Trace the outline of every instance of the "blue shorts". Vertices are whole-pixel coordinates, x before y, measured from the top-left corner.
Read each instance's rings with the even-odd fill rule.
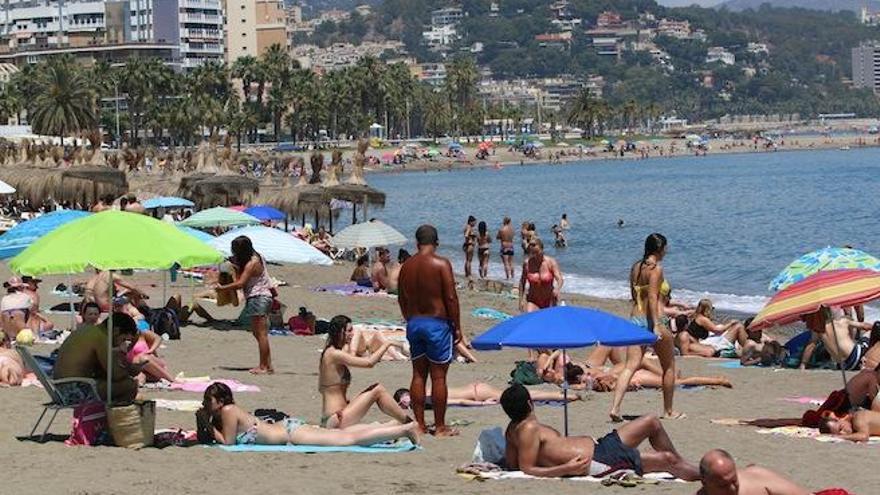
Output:
[[[431,317],[420,317],[412,317],[408,322],[406,335],[410,346],[411,359],[415,360],[425,356],[434,364],[446,364],[451,362],[453,358],[453,333],[451,324],[448,320]]]
[[[264,296],[254,296],[247,299],[244,307],[238,318],[237,322],[239,326],[247,327],[251,325],[251,321],[253,317],[264,317],[268,315],[270,311],[272,303],[272,298],[268,296]]]
[[[594,448],[591,470],[590,474],[601,477],[618,471],[627,470],[633,470],[637,475],[642,475],[643,471],[640,451],[624,444],[620,438],[616,429],[598,440]]]

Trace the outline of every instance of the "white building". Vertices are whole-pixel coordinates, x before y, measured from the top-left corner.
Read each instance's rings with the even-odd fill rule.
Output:
[[[435,27],[451,25],[455,24],[461,20],[464,16],[464,14],[461,8],[451,7],[432,11],[431,16],[431,25]]]
[[[747,52],[754,54],[762,54],[766,55],[769,54],[769,49],[766,43],[759,43],[749,42],[747,46]]]
[[[457,38],[457,34],[455,25],[449,24],[448,25],[436,26],[432,26],[430,30],[422,32],[422,36],[431,50],[440,50],[444,49],[453,43]]]
[[[708,64],[719,62],[726,65],[735,65],[735,55],[722,47],[712,47],[708,49],[705,62]]]
[[[435,87],[439,87],[445,84],[447,73],[445,64],[439,63],[426,63],[414,66],[412,71],[419,80]]]
[[[656,29],[657,35],[663,36],[667,36],[679,39],[687,39],[691,37],[692,32],[689,21],[685,20],[680,21],[676,20],[672,20],[664,18],[659,21]]]
[[[876,92],[880,91],[880,42],[864,42],[861,45],[852,49],[852,69],[853,73],[852,77],[853,83],[856,88],[866,88],[874,90]]]

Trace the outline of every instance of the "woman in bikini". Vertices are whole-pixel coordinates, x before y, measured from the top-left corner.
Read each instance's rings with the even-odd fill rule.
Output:
[[[174,377],[168,372],[166,362],[158,356],[157,352],[163,341],[162,337],[151,331],[141,331],[136,342],[129,350],[127,354],[128,360],[134,364],[142,364],[142,371],[135,379],[142,385],[147,382],[153,382],[164,380],[171,382],[175,381]]]
[[[478,223],[478,232],[477,241],[478,249],[479,271],[480,278],[484,279],[488,277],[489,259],[492,240],[488,233],[486,222],[482,221]]]
[[[319,391],[322,396],[322,406],[321,427],[333,429],[342,429],[359,423],[374,404],[386,415],[401,423],[411,421],[404,410],[399,408],[390,393],[380,384],[376,383],[370,386],[349,402],[347,398],[347,393],[351,380],[349,366],[361,368],[371,368],[379,362],[386,351],[394,344],[388,340],[378,349],[367,357],[357,357],[344,348],[350,343],[353,332],[352,322],[347,316],[339,315],[331,319],[326,346],[321,355],[319,367]]]
[[[477,235],[475,231],[476,223],[476,218],[471,215],[468,218],[463,230],[464,240],[462,248],[465,254],[464,272],[467,279],[471,279],[471,267],[476,244]]]
[[[737,353],[737,343],[741,351],[747,344],[749,337],[744,325],[740,321],[732,320],[725,323],[717,323],[713,322],[714,312],[714,307],[711,300],[707,299],[700,300],[696,309],[694,318],[687,327],[685,331],[678,332],[674,339],[682,355],[690,355],[706,357],[719,357],[725,352]]]
[[[259,420],[236,405],[231,391],[227,385],[217,382],[210,385],[205,391],[202,408],[197,414],[198,420],[207,422],[215,442],[226,445],[312,445],[335,446],[370,445],[407,437],[415,444],[419,443],[417,423],[368,425],[358,425],[337,429],[327,429],[307,424],[301,419],[290,417],[278,422],[270,423]]]
[[[557,305],[560,292],[564,282],[562,273],[556,260],[544,254],[543,242],[535,237],[529,244],[529,256],[524,263],[519,288],[519,307],[521,312],[531,312]],[[528,283],[528,290],[525,288]]]
[[[229,284],[221,285],[216,285],[212,288],[218,291],[223,290],[243,290],[246,300],[245,306],[239,318],[239,323],[243,325],[249,325],[258,344],[259,358],[259,365],[249,371],[254,374],[269,374],[274,373],[268,336],[268,316],[275,293],[274,285],[269,277],[265,262],[262,256],[254,250],[251,240],[245,236],[239,236],[232,241],[231,246],[232,257],[231,261],[235,265],[237,277],[235,281]]]
[[[664,277],[661,262],[666,253],[667,241],[663,234],[653,233],[646,238],[643,257],[631,267],[630,282],[632,302],[631,318],[634,323],[655,333],[658,338],[653,347],[660,361],[663,398],[664,418],[683,418],[683,414],[674,411],[673,404],[676,375],[674,353],[674,338],[668,327],[663,307],[663,292],[670,293],[670,288]],[[641,367],[645,351],[645,346],[631,346],[626,348],[626,358],[624,368],[619,374],[609,415],[615,423],[623,420],[620,411],[620,405],[636,371]]]

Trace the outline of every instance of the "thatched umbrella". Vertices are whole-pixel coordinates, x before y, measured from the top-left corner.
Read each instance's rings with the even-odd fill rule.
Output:
[[[325,188],[327,196],[331,199],[335,199],[347,201],[353,203],[352,219],[352,223],[356,223],[357,219],[357,205],[360,204],[363,209],[363,221],[367,221],[369,206],[384,207],[386,199],[386,194],[368,185],[346,184],[340,184],[338,185]]]
[[[64,169],[58,168],[16,167],[0,169],[0,178],[17,189],[19,195],[27,198],[36,205],[49,198],[59,202],[80,202],[84,207],[93,204],[97,199],[106,195],[120,196],[128,191],[128,182],[125,172],[107,167],[99,167],[83,166]]]
[[[200,208],[207,208],[215,206],[230,206],[237,203],[247,203],[259,194],[259,183],[256,179],[234,175],[198,174],[182,177],[177,195],[191,200]]]

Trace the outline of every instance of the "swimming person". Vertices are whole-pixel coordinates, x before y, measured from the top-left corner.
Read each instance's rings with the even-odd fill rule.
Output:
[[[479,265],[479,274],[480,278],[484,279],[488,277],[490,249],[492,240],[488,233],[486,222],[480,221],[478,225],[477,245]]]
[[[498,231],[495,239],[500,241],[500,255],[505,271],[505,279],[509,280],[515,278],[513,261],[514,251],[514,231],[509,217],[504,217],[502,226]]]
[[[531,312],[557,305],[560,292],[564,282],[563,275],[556,260],[544,254],[544,245],[540,239],[534,238],[529,245],[529,256],[524,262],[519,287],[519,307],[521,312]]]
[[[666,253],[667,241],[663,234],[653,233],[646,238],[643,257],[631,267],[630,283],[632,302],[631,317],[633,322],[655,333],[658,339],[653,345],[662,369],[662,385],[664,418],[680,418],[685,416],[673,410],[675,378],[674,338],[668,327],[666,318],[663,312],[661,292],[670,292],[670,288],[664,277],[661,263]],[[609,413],[612,421],[619,422],[623,420],[620,414],[620,405],[634,375],[642,364],[645,351],[644,346],[629,346],[626,351],[626,360],[624,369],[620,373]]]
[[[462,248],[465,254],[464,271],[465,278],[471,279],[471,266],[476,245],[477,234],[475,232],[476,222],[476,218],[471,215],[468,218],[463,230],[464,241]]]
[[[677,451],[659,419],[655,416],[643,416],[626,424],[597,440],[587,436],[563,436],[556,430],[539,422],[535,414],[533,403],[528,390],[522,385],[514,384],[504,391],[500,399],[502,407],[511,420],[504,434],[507,444],[505,453],[506,469],[518,469],[529,475],[541,477],[583,476],[590,475],[600,477],[624,470],[631,470],[640,475],[647,472],[667,472],[686,481],[697,481],[700,477],[697,467],[685,461]],[[637,447],[647,439],[654,451],[640,452]]]
[[[307,424],[301,419],[290,417],[276,423],[268,423],[258,419],[236,405],[230,388],[224,383],[214,382],[205,390],[202,408],[196,416],[202,420],[209,422],[214,440],[218,443],[229,445],[305,445],[346,446],[361,445],[366,446],[407,437],[415,444],[420,443],[416,423],[398,424],[357,425],[340,429],[327,429]]]
[[[411,419],[397,404],[390,393],[379,383],[373,383],[351,401],[347,400],[347,392],[351,382],[351,375],[349,367],[370,368],[376,365],[391,346],[399,344],[388,341],[367,357],[359,357],[345,350],[345,346],[351,342],[353,331],[352,320],[345,315],[337,315],[331,319],[326,344],[319,361],[318,389],[322,396],[322,407],[321,426],[328,428],[345,428],[359,423],[374,404],[386,415],[403,424]]]
[[[234,282],[223,285],[214,285],[213,290],[235,290],[242,289],[246,300],[245,306],[239,317],[239,323],[243,325],[249,325],[258,344],[259,358],[259,366],[248,370],[254,374],[269,374],[274,373],[268,336],[268,316],[275,293],[274,285],[269,276],[265,261],[261,255],[254,250],[251,240],[245,236],[238,236],[231,242],[232,262],[236,267],[237,278]]]
[[[439,242],[436,228],[430,225],[422,225],[416,230],[417,253],[406,262],[401,269],[399,282],[400,292],[398,300],[402,315],[407,322],[407,339],[409,343],[413,370],[410,388],[415,419],[422,431],[427,431],[424,417],[426,381],[430,372],[436,436],[450,436],[459,433],[445,424],[447,393],[446,377],[449,365],[453,358],[453,347],[462,340],[462,332],[459,303],[451,264],[448,259],[437,256],[436,251]]]
[[[571,226],[570,225],[567,215],[567,213],[563,213],[560,220],[559,225],[559,227],[563,230],[569,230]]]

